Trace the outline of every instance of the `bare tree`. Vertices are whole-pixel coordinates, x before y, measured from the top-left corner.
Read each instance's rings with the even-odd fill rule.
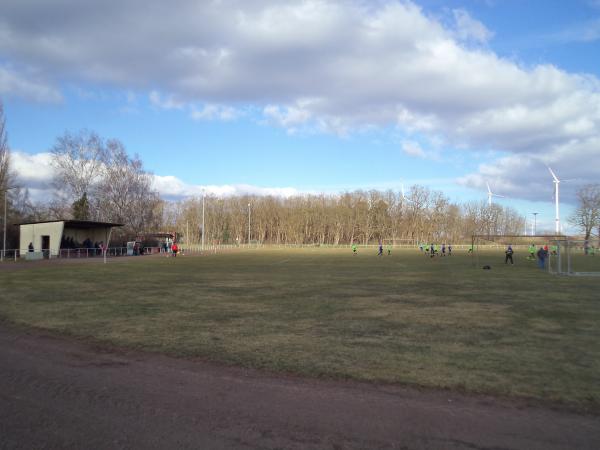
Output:
[[[58,138],[51,151],[52,155],[52,163],[56,171],[55,185],[61,194],[66,195],[66,201],[70,202],[80,199],[85,194],[93,197],[93,190],[102,177],[103,169],[107,162],[107,151],[103,139],[94,132],[87,130],[82,130],[75,134],[67,132]]]
[[[584,233],[586,241],[590,238],[592,231],[595,227],[599,227],[599,235],[600,233],[600,184],[587,184],[577,191],[578,205],[576,209],[570,217],[569,222],[581,229]]]
[[[161,201],[157,192],[152,189],[152,180],[151,175],[144,171],[142,161],[137,155],[132,158],[129,157],[123,145],[120,141],[114,139],[108,141],[106,145],[105,163],[101,171],[101,178],[96,187],[95,199],[100,217],[113,221],[123,223],[131,234],[137,234],[147,230],[158,222],[156,205]]]

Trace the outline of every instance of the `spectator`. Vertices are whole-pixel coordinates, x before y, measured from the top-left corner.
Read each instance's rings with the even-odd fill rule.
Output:
[[[545,267],[545,261],[548,255],[548,251],[542,247],[540,247],[537,253],[538,261],[538,267],[543,270]]]

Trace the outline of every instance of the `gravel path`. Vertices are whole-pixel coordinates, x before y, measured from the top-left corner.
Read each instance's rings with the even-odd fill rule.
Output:
[[[145,353],[102,348],[91,344],[34,331],[28,331],[0,323],[0,449],[82,448],[97,449],[128,448],[151,449],[333,449],[600,449],[600,418],[491,398],[362,383],[309,380]]]

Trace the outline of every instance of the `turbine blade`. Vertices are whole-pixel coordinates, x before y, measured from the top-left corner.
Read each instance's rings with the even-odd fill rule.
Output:
[[[547,166],[555,182],[560,182],[560,180],[558,178],[549,166]]]

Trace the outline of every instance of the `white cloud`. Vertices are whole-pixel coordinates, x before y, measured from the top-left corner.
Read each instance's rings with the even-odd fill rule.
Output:
[[[204,185],[188,184],[176,177],[169,175],[164,176],[158,175],[153,175],[153,186],[164,198],[173,199],[179,199],[196,196],[201,196],[203,192],[207,195],[222,197],[238,195],[276,196],[285,198],[302,194],[297,189],[289,187],[263,187],[244,184],[222,185]],[[20,151],[11,151],[11,167],[16,176],[17,183],[21,186],[29,189],[33,200],[49,200],[55,192],[52,184],[55,172],[51,164],[52,154],[46,152],[31,154]]]
[[[481,43],[486,43],[493,37],[494,33],[487,29],[484,24],[472,18],[466,10],[462,9],[456,9],[452,11],[456,25],[456,33],[459,39],[464,40],[472,40]]]
[[[0,57],[17,67],[29,67],[53,80],[113,86],[137,92],[149,92],[150,103],[160,108],[185,110],[194,120],[229,120],[239,115],[239,104],[261,112],[266,121],[294,133],[312,130],[343,135],[371,127],[397,126],[403,133],[440,136],[448,146],[474,151],[496,150],[508,156],[494,165],[505,170],[500,175],[518,187],[524,183],[513,175],[522,169],[508,165],[515,161],[535,161],[547,154],[566,167],[580,167],[589,145],[600,137],[600,82],[597,77],[572,74],[551,65],[524,66],[500,57],[484,45],[473,48],[472,43],[485,44],[494,33],[464,10],[453,10],[454,24],[448,25],[426,14],[411,1],[277,0],[225,0],[205,2],[178,0],[176,4],[130,0],[93,4],[70,0],[57,3],[5,0],[0,28]],[[44,85],[17,86],[21,96],[33,91],[36,98],[55,98],[60,94]],[[597,39],[597,23],[592,21],[581,38],[587,40]],[[3,68],[0,76],[14,80]]]
[[[262,187],[244,184],[224,185],[204,185],[188,184],[174,176],[164,176],[154,175],[153,183],[153,187],[165,198],[177,200],[189,197],[201,197],[203,194],[218,197],[226,197],[240,195],[274,196],[285,198],[302,194],[297,189],[289,187]]]
[[[150,103],[154,106],[159,108],[168,110],[173,109],[183,109],[185,105],[185,102],[176,99],[174,95],[168,96],[162,96],[158,91],[154,90],[149,93],[149,97]]]
[[[192,106],[191,109],[190,116],[195,120],[215,120],[230,121],[239,117],[242,113],[234,108],[232,107],[214,104],[206,104],[199,110]]]
[[[523,153],[504,156],[490,163],[481,164],[476,173],[462,177],[457,181],[462,185],[484,190],[486,181],[497,186],[498,191],[511,197],[532,200],[542,200],[553,201],[553,188],[552,177],[548,170],[547,166],[551,166],[560,179],[573,179],[568,183],[561,184],[561,201],[574,203],[576,190],[584,184],[592,182],[599,182],[598,167],[600,167],[600,137],[586,140],[576,140],[558,147],[546,153],[534,154]]]
[[[300,128],[305,126],[311,119],[311,114],[307,109],[303,107],[303,103],[306,104],[306,102],[298,102],[297,106],[289,106],[285,107],[276,105],[266,105],[263,111],[264,116],[271,122],[276,124],[288,130],[288,132],[293,133],[297,132]]]
[[[402,143],[402,149],[404,153],[410,156],[421,158],[425,159],[427,155],[418,142],[410,141],[406,141]]]
[[[37,188],[49,187],[54,176],[54,170],[51,164],[52,155],[49,153],[28,154],[21,151],[11,151],[11,167],[17,177],[17,181],[24,184],[29,187],[39,187]]]
[[[564,28],[557,32],[541,36],[542,42],[557,43],[570,43],[574,42],[579,43],[591,43],[600,40],[600,18],[595,18],[581,23],[572,24]]]
[[[62,96],[57,89],[43,82],[31,79],[22,73],[19,73],[9,68],[0,66],[0,95],[23,97],[34,101],[56,103],[62,101]]]
[[[12,150],[10,164],[18,185],[29,189],[30,197],[33,201],[48,201],[53,197],[54,191],[52,184],[54,176],[54,170],[51,164],[51,154],[46,152],[35,154],[30,154],[16,150]]]

